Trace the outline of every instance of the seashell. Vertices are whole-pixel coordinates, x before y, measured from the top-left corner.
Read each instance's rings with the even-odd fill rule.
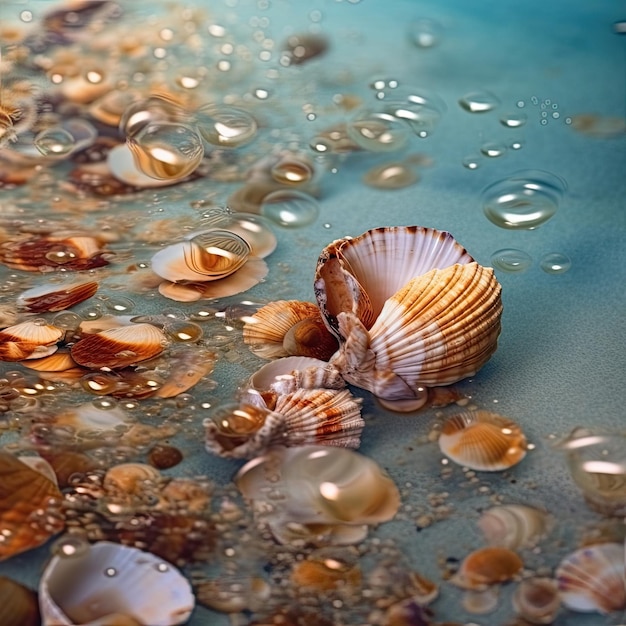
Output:
[[[522,460],[526,454],[527,441],[519,426],[510,419],[488,411],[469,411],[452,416],[444,422],[439,439],[439,446],[442,453],[459,465],[481,471],[496,471],[508,469]]]
[[[103,486],[106,491],[111,494],[126,495],[138,495],[143,491],[145,483],[157,483],[161,478],[160,471],[151,465],[140,463],[122,463],[114,466],[107,470],[103,480]]]
[[[626,609],[625,553],[623,543],[603,543],[579,549],[563,559],[557,568],[555,574],[563,605],[571,610],[583,612],[596,612],[607,614],[613,611],[620,611]]]
[[[79,374],[79,376],[84,374],[84,370],[80,369],[77,364],[72,358],[68,349],[62,348],[49,355],[39,358],[30,358],[21,362],[24,367],[41,372],[67,372],[70,370],[76,370]]]
[[[227,458],[251,458],[265,451],[273,445],[298,446],[309,444],[329,445],[356,448],[360,446],[360,435],[364,425],[360,412],[361,400],[353,398],[348,390],[298,389],[292,393],[278,395],[271,411],[262,401],[255,406],[247,403],[219,408],[213,417],[204,421],[206,450]]]
[[[53,483],[58,486],[58,483],[55,471],[48,461],[44,458],[34,455],[30,455],[26,456],[19,456],[17,457],[19,461],[25,464],[32,469],[40,473]]]
[[[347,591],[354,590],[360,587],[362,580],[362,575],[357,553],[348,548],[341,549],[335,548],[323,548],[313,552],[304,560],[296,562],[292,567],[290,579],[292,584],[297,588],[305,587],[317,591],[326,592],[335,590]]]
[[[497,586],[479,590],[466,590],[463,594],[461,602],[464,609],[468,612],[474,614],[479,614],[483,615],[493,612],[497,608],[499,599],[499,589]]]
[[[338,348],[338,343],[324,326],[319,309],[315,304],[293,300],[289,301],[282,300],[269,303],[262,307],[253,315],[246,319],[243,329],[243,341],[250,346],[252,351],[260,357],[270,359],[292,355],[297,356],[306,356],[327,361]]]
[[[183,350],[173,353],[168,359],[169,372],[161,387],[154,393],[155,397],[162,398],[174,397],[189,390],[205,377],[213,372],[216,359],[216,354],[208,350],[197,348],[193,350]]]
[[[269,519],[268,525],[275,540],[279,543],[285,545],[322,547],[329,546],[348,546],[357,544],[366,539],[368,532],[368,525],[329,524],[309,523],[302,523],[277,519]]]
[[[239,575],[225,576],[221,575],[217,578],[194,584],[194,590],[199,603],[211,609],[225,613],[239,613],[246,610],[252,611],[261,609],[271,596],[271,587],[268,582],[259,576]]]
[[[27,237],[8,241],[0,244],[0,262],[12,269],[36,272],[48,272],[57,270],[70,271],[89,270],[108,265],[108,261],[104,256],[103,243],[98,237],[75,233],[74,234],[56,235],[49,234],[41,237]]]
[[[428,626],[432,623],[428,611],[413,599],[409,598],[393,604],[387,608],[380,622],[381,626]]]
[[[17,305],[31,312],[38,313],[61,311],[72,307],[86,300],[94,295],[99,287],[97,281],[88,281],[90,282],[75,283],[63,286],[57,285],[46,285],[30,289],[22,293],[17,300]]]
[[[245,498],[251,501],[257,513],[264,510],[271,529],[275,522],[279,527],[287,523],[360,526],[388,521],[394,517],[399,507],[400,501],[398,489],[392,481],[373,460],[346,448],[307,445],[293,448],[277,447],[245,464],[236,475],[235,482]],[[269,494],[271,503],[267,500]]]
[[[70,557],[57,555],[52,558],[45,569],[39,586],[39,599],[43,626],[60,626],[93,623],[107,624],[102,619],[117,613],[135,620],[140,624],[149,624],[153,626],[173,626],[185,623],[193,610],[195,602],[189,582],[175,567],[152,554],[134,548],[103,541],[94,544],[80,554]]]
[[[318,261],[314,286],[317,300],[326,324],[340,341],[340,349],[331,360],[348,382],[367,389],[386,401],[407,400],[424,393],[420,386],[438,386],[451,384],[476,373],[495,351],[499,332],[501,311],[500,286],[491,269],[479,266],[449,233],[418,227],[376,228],[356,238],[337,240],[324,249]]]
[[[488,544],[494,546],[500,546],[515,550],[521,548],[530,548],[535,546],[551,529],[554,521],[552,517],[544,511],[527,505],[510,504],[493,507],[483,512],[478,521],[478,525],[483,533]]]
[[[129,425],[129,418],[126,412],[120,407],[113,404],[109,406],[103,405],[98,405],[88,402],[73,407],[69,407],[64,410],[55,417],[55,424],[63,426],[68,426],[74,429],[77,433],[86,432],[104,432],[117,431],[120,427]]]
[[[0,331],[0,361],[18,361],[31,358],[40,358],[57,350],[55,343],[62,338],[64,334],[62,330],[48,323],[42,319],[36,319],[23,322],[6,328]]]
[[[561,606],[561,599],[556,581],[550,578],[538,577],[532,577],[521,581],[517,587],[512,597],[512,602],[515,613],[531,624],[552,624],[555,620]]]
[[[86,336],[74,344],[71,349],[71,356],[79,365],[96,369],[103,368],[118,369],[139,363],[158,356],[163,351],[167,344],[167,340],[163,332],[151,324],[141,323],[103,331]]]
[[[148,452],[148,458],[150,465],[158,469],[168,469],[177,465],[183,460],[183,454],[179,449],[173,446],[160,444],[155,444]]]
[[[62,501],[63,497],[56,484],[9,453],[0,451],[0,560],[4,560],[16,554],[29,550],[45,543],[49,538],[63,529],[64,521],[53,513],[53,505]]]
[[[0,576],[0,623],[4,626],[40,626],[41,623],[37,598],[36,593],[17,582],[4,576]]]
[[[107,175],[127,187],[140,189],[164,187],[179,183],[181,179],[172,179],[154,178],[146,174],[139,169],[135,162],[132,150],[127,143],[115,146],[107,153],[106,164],[106,169],[98,168],[97,171],[101,173],[103,183],[105,182]],[[78,170],[83,172],[94,171],[97,169],[93,168]],[[108,195],[102,193],[99,195]]]
[[[463,560],[457,573],[452,577],[451,582],[465,589],[481,591],[492,585],[510,581],[523,569],[523,563],[520,557],[513,551],[503,547],[485,547],[472,552]]]
[[[309,357],[292,356],[275,360],[263,366],[252,375],[249,382],[251,388],[261,392],[270,391],[280,394],[289,393],[299,388],[312,389],[341,389],[345,387],[345,382],[338,371],[326,362]]]
[[[53,469],[56,476],[56,481],[61,489],[65,488],[70,485],[70,478],[79,474],[85,474],[99,467],[98,462],[85,454],[81,452],[77,452],[69,450],[64,450],[56,452],[51,452],[43,450],[42,455],[48,462]]]

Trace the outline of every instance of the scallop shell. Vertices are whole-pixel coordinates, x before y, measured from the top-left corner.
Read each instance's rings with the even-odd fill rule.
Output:
[[[476,373],[495,351],[500,330],[501,303],[500,286],[491,269],[478,265],[448,233],[416,227],[374,229],[354,239],[337,240],[324,250],[318,262],[314,287],[318,303],[329,329],[339,338],[340,348],[331,361],[342,373],[348,382],[367,389],[386,401],[407,400],[423,393],[422,385],[437,386],[451,384]]]
[[[97,281],[90,281],[63,285],[44,285],[27,290],[20,295],[17,300],[18,306],[22,307],[30,312],[37,313],[61,311],[72,307],[88,299],[94,295],[99,287]]]
[[[69,407],[56,415],[54,423],[61,426],[68,426],[74,429],[78,433],[85,432],[111,432],[116,431],[121,427],[129,425],[130,421],[126,412],[119,406],[98,406],[90,402],[88,402],[73,407]]]
[[[348,390],[299,389],[291,393],[278,395],[272,408],[242,403],[233,407],[222,407],[213,418],[204,421],[206,447],[208,451],[227,458],[251,458],[265,451],[273,445],[298,446],[310,444],[339,446],[358,449],[364,422],[360,414],[361,400],[353,398]]]
[[[0,450],[0,561],[9,558],[16,554],[32,549],[46,542],[50,537],[63,529],[64,521],[59,517],[52,514],[52,504],[56,502],[60,503],[63,497],[56,484],[12,455]]]
[[[270,391],[280,394],[289,393],[299,388],[312,389],[341,389],[347,386],[338,370],[327,362],[309,357],[292,356],[275,360],[263,366],[253,374],[249,381],[250,388],[261,392]]]
[[[478,522],[480,528],[489,544],[513,549],[534,547],[551,529],[554,519],[547,513],[532,506],[517,504],[494,506],[483,512]]]
[[[515,591],[512,597],[513,608],[518,615],[531,624],[552,624],[555,620],[561,606],[561,599],[556,581],[550,578],[532,577],[521,581]]]
[[[27,368],[41,372],[66,372],[70,370],[76,369],[80,376],[85,373],[85,370],[80,369],[77,364],[72,358],[68,349],[62,348],[51,354],[37,359],[31,358],[23,361],[22,365]]]
[[[95,543],[79,555],[71,557],[54,556],[45,569],[39,586],[39,599],[43,626],[66,626],[90,623],[116,613],[135,619],[139,623],[154,626],[173,626],[185,623],[193,610],[195,602],[189,582],[174,566],[149,553],[130,547],[104,541]]]
[[[400,501],[398,489],[393,482],[373,460],[346,448],[307,445],[293,448],[277,447],[247,463],[236,475],[235,482],[244,496],[252,502],[258,513],[264,510],[269,517],[268,521],[282,524],[293,522],[304,524],[322,524],[359,526],[387,521],[394,517],[399,507]],[[271,511],[267,512],[268,494],[271,499]]]
[[[157,483],[161,479],[161,475],[158,469],[150,465],[141,463],[123,463],[114,466],[108,469],[103,479],[103,486],[106,491],[111,494],[135,496],[133,495],[139,495],[144,488],[145,483]]]
[[[439,445],[442,453],[459,465],[481,471],[496,471],[508,469],[522,460],[526,454],[527,441],[519,426],[508,418],[483,410],[460,413],[449,418],[444,422],[439,439]]]
[[[605,543],[585,547],[567,556],[556,569],[556,577],[563,605],[575,611],[607,613],[624,610],[626,606],[625,557],[624,545],[616,543]]]
[[[71,349],[71,356],[80,365],[94,369],[105,368],[118,369],[139,363],[159,355],[167,345],[167,339],[161,330],[150,324],[140,323],[112,329],[89,335],[79,340]]]
[[[492,585],[510,581],[523,569],[523,563],[520,557],[513,551],[503,547],[486,547],[474,551],[465,557],[458,571],[451,580],[454,584],[465,589],[481,591]]]
[[[358,553],[353,552],[354,548],[322,548],[309,555],[306,559],[296,562],[292,567],[290,579],[292,584],[299,588],[304,587],[320,592],[326,592],[334,590],[347,591],[359,589],[362,581],[362,574],[358,559]]]
[[[64,331],[40,319],[22,322],[6,328],[0,332],[0,361],[20,361],[24,359],[43,357],[56,351],[56,343],[64,336]]]
[[[37,598],[36,593],[17,582],[4,576],[0,576],[0,623],[4,626],[40,626],[41,623]]]

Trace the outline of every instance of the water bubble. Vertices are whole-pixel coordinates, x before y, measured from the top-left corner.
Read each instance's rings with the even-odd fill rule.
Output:
[[[347,124],[347,134],[357,145],[366,150],[378,152],[389,152],[398,150],[406,145],[409,135],[409,127],[394,115],[386,112],[362,110]]]
[[[281,184],[290,185],[300,185],[308,182],[313,178],[314,172],[313,165],[307,158],[296,155],[289,155],[280,159],[271,169],[271,175],[274,180]]]
[[[446,106],[443,100],[436,94],[408,87],[404,87],[393,93],[392,97],[384,103],[384,111],[401,120],[405,121],[418,136],[424,137],[436,127],[446,110]]]
[[[51,553],[56,556],[67,558],[82,557],[89,549],[89,542],[81,536],[73,535],[65,535],[57,540],[51,547]]]
[[[261,215],[282,226],[294,228],[305,226],[311,224],[317,219],[319,212],[319,207],[317,201],[309,195],[302,192],[286,189],[288,190],[280,190],[270,193],[265,197],[261,206]]]
[[[255,118],[248,112],[239,108],[228,106],[204,105],[197,109],[196,116],[198,130],[204,139],[210,144],[222,147],[233,148],[247,144],[255,137],[258,127]]]
[[[458,100],[460,107],[471,113],[485,113],[490,111],[499,106],[500,100],[491,92],[484,90],[476,90],[468,93]]]
[[[52,127],[39,132],[34,139],[34,145],[41,154],[45,156],[63,156],[69,154],[74,148],[75,143],[74,138],[71,133],[61,127]]]
[[[369,170],[364,174],[363,179],[364,183],[372,187],[383,189],[397,189],[409,186],[417,182],[419,178],[417,174],[413,169],[402,163],[387,163],[375,167]]]
[[[186,177],[196,169],[203,159],[204,151],[202,140],[196,131],[189,126],[178,123],[164,122],[150,124],[144,128],[132,138],[127,139],[127,144],[132,153],[135,165],[142,173],[153,178],[163,180],[176,180]]]
[[[543,271],[550,274],[561,274],[567,272],[571,266],[571,259],[566,255],[562,253],[548,253],[541,258],[540,262],[540,266]]]
[[[482,154],[488,157],[492,158],[496,158],[502,156],[506,151],[506,146],[500,143],[492,142],[487,142],[481,146],[480,150]]]
[[[517,140],[511,140],[508,147],[513,150],[517,150],[521,149],[524,145],[524,142],[520,140],[516,139]]]
[[[421,18],[414,21],[410,24],[408,32],[409,39],[417,48],[430,48],[439,44],[443,35],[443,27],[437,21],[425,18]]]
[[[509,128],[518,128],[525,125],[528,119],[526,113],[517,112],[513,112],[504,114],[500,119],[500,123],[505,126]]]
[[[185,343],[196,342],[202,337],[203,329],[198,325],[189,321],[173,321],[167,323],[164,327],[164,331],[170,338],[176,342]]]
[[[203,221],[203,225],[214,227],[218,227],[232,232],[244,239],[250,248],[250,253],[254,256],[262,258],[267,256],[276,249],[277,239],[268,222],[263,216],[249,213],[227,212],[222,214],[212,215]]]
[[[118,296],[113,298],[105,298],[104,303],[105,307],[110,311],[116,314],[121,314],[126,313],[130,311],[135,307],[135,303],[130,299],[122,296]]]
[[[149,97],[135,101],[128,106],[120,117],[119,126],[120,131],[127,137],[134,137],[140,132],[152,124],[167,122],[190,122],[190,117],[183,107],[170,98],[158,95],[153,95]]]
[[[532,264],[532,259],[529,254],[521,250],[510,248],[498,250],[491,255],[491,262],[494,268],[510,273],[521,273],[526,271]]]
[[[104,570],[104,575],[107,577],[115,577],[117,574],[118,573],[116,569],[112,567],[109,567]]]
[[[478,169],[480,165],[480,157],[476,155],[470,155],[465,157],[462,161],[462,165],[466,168],[472,170]]]
[[[533,229],[543,224],[551,218],[557,211],[563,194],[566,188],[565,182],[557,176],[548,172],[537,170],[528,170],[518,172],[507,178],[498,181],[490,185],[482,193],[483,210],[487,218],[496,225],[506,229]]]
[[[77,329],[80,324],[83,320],[80,316],[72,312],[66,311],[62,311],[57,313],[52,320],[52,325],[65,330],[73,330]]]

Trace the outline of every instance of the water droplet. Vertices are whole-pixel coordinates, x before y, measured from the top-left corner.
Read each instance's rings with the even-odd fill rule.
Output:
[[[551,218],[557,211],[563,194],[566,188],[565,182],[559,177],[548,172],[536,170],[520,171],[507,178],[496,182],[487,187],[483,192],[482,197],[484,213],[489,220],[498,226],[508,229],[533,229],[543,224]]]
[[[313,165],[309,160],[304,157],[300,157],[296,155],[290,155],[280,159],[272,168],[271,171],[272,178],[279,183],[287,185],[298,185],[309,182],[313,178],[314,172]]]
[[[413,169],[402,163],[387,163],[375,167],[367,171],[363,177],[364,183],[372,187],[383,189],[397,189],[409,186],[417,182],[419,178],[417,174]]]
[[[279,190],[269,194],[265,197],[261,206],[261,215],[282,226],[295,228],[305,226],[312,223],[317,219],[319,212],[319,207],[317,201],[309,195],[295,190]]]
[[[130,104],[124,111],[120,118],[119,127],[120,131],[127,137],[134,137],[141,131],[151,124],[169,122],[190,122],[190,117],[182,107],[170,98],[163,96],[154,95],[137,101]]]
[[[543,271],[550,274],[561,274],[567,272],[571,266],[571,259],[566,255],[562,253],[548,253],[541,258],[540,262],[540,266]]]
[[[377,152],[388,152],[398,150],[406,145],[409,135],[409,128],[393,114],[366,110],[362,110],[347,124],[347,134],[357,145],[366,150]]]
[[[500,119],[501,124],[509,128],[518,128],[525,125],[528,119],[526,114],[521,112],[512,112],[503,115]]]
[[[34,145],[41,154],[45,156],[63,156],[68,154],[73,150],[75,143],[74,138],[70,132],[60,127],[53,127],[44,130],[37,134],[34,140]]]
[[[443,27],[437,21],[429,19],[424,18],[413,21],[410,25],[408,33],[409,39],[417,48],[430,48],[439,44],[443,35]]]
[[[424,137],[436,127],[446,110],[446,106],[443,100],[436,94],[407,87],[403,87],[393,93],[392,97],[385,101],[384,111],[401,120],[405,121],[418,136]]]
[[[520,140],[511,140],[509,144],[509,148],[513,150],[517,150],[521,149],[524,145],[524,142]]]
[[[270,96],[271,95],[270,91],[264,88],[257,88],[253,90],[253,93],[254,97],[260,100],[267,100]]]
[[[168,572],[170,569],[168,564],[164,563],[159,563],[155,565],[155,569],[159,572]]]
[[[143,173],[152,178],[163,180],[175,180],[183,178],[192,173],[199,165],[204,155],[203,141],[193,128],[183,124],[166,122],[150,124],[144,128],[132,138],[127,139],[127,144],[132,153],[135,166]]]
[[[65,330],[73,330],[77,328],[83,320],[80,316],[74,313],[67,311],[62,311],[57,313],[52,320],[52,325]]]
[[[510,248],[498,250],[491,255],[491,262],[494,268],[510,273],[521,273],[526,271],[532,264],[532,259],[527,253],[521,250]]]
[[[488,157],[492,158],[496,158],[502,156],[506,151],[506,147],[502,144],[494,142],[487,142],[481,146],[480,150],[482,154]]]
[[[120,296],[111,298],[107,298],[104,302],[105,307],[110,311],[117,314],[122,314],[130,311],[134,308],[135,304],[131,299]]]
[[[480,157],[476,155],[469,155],[462,160],[462,165],[466,168],[472,170],[478,169],[480,165]]]
[[[196,112],[197,126],[202,137],[210,144],[222,147],[233,148],[247,144],[256,136],[258,126],[255,118],[245,110],[229,106],[217,106],[211,104],[200,106]]]
[[[200,326],[192,322],[186,321],[175,321],[169,322],[164,326],[165,333],[174,341],[182,343],[195,343],[202,337],[203,331]]]
[[[104,570],[104,575],[107,577],[112,577],[116,576],[118,572],[117,571],[116,569],[112,567],[109,567]]]
[[[471,113],[485,113],[490,111],[499,106],[500,100],[492,93],[488,91],[479,90],[477,91],[469,92],[459,99],[459,105],[465,110]]]
[[[75,535],[65,535],[57,540],[51,547],[51,554],[64,558],[70,558],[83,556],[89,549],[89,542],[82,537]]]
[[[54,263],[61,265],[75,260],[76,255],[73,249],[68,247],[60,246],[60,245],[51,248],[45,255],[46,259]]]

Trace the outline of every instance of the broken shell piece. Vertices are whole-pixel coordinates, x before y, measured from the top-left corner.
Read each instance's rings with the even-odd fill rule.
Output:
[[[26,359],[43,357],[56,351],[56,342],[60,340],[64,334],[62,330],[48,323],[42,319],[36,319],[23,322],[6,328],[0,332],[0,361],[19,361]]]
[[[561,606],[561,599],[556,581],[550,578],[532,577],[521,581],[517,587],[512,597],[513,608],[518,615],[531,624],[552,624],[555,620]]]
[[[492,585],[506,582],[512,580],[522,569],[523,563],[520,557],[513,551],[502,547],[486,547],[474,551],[465,557],[458,571],[451,580],[454,584],[465,589],[482,591]]]
[[[227,458],[252,458],[274,445],[297,446],[312,444],[357,448],[360,444],[360,435],[364,425],[360,412],[361,399],[354,399],[348,390],[299,389],[291,393],[279,395],[271,409],[266,407],[261,396],[255,406],[245,403],[219,409],[212,419],[205,420],[205,443],[208,451]]]
[[[61,517],[52,514],[52,507],[55,502],[60,504],[63,497],[56,484],[9,453],[0,452],[0,561],[9,558],[16,554],[32,549],[46,542],[49,538],[63,529],[64,523]]]
[[[259,392],[270,391],[280,394],[289,393],[299,388],[312,389],[342,389],[347,385],[336,368],[324,361],[308,357],[292,356],[275,360],[263,366],[253,374],[249,381],[250,386]]]
[[[153,626],[173,626],[185,623],[193,610],[195,602],[189,582],[174,566],[147,552],[117,544],[103,541],[95,543],[79,555],[71,557],[54,556],[47,565],[40,583],[39,597],[43,626],[60,626],[91,623],[116,613],[132,618],[140,624],[149,624]]]
[[[105,368],[118,369],[139,363],[159,355],[165,348],[168,342],[163,332],[151,324],[140,323],[112,329],[89,335],[79,340],[71,349],[71,356],[80,365],[94,369]]]
[[[236,475],[235,482],[244,496],[253,503],[256,512],[268,515],[267,522],[282,524],[293,522],[304,524],[323,524],[357,526],[380,523],[392,519],[398,510],[400,502],[398,489],[392,481],[373,460],[346,448],[307,445],[293,448],[277,447],[247,463]],[[271,508],[266,500],[271,492]],[[274,498],[274,494],[280,494],[280,498]]]
[[[567,556],[556,569],[556,577],[562,601],[564,606],[575,611],[607,614],[613,611],[620,611],[626,609],[625,552],[623,544],[617,543],[605,543],[590,546],[580,549]]]
[[[286,301],[282,300],[269,303],[261,308],[253,315],[246,319],[243,330],[244,342],[250,346],[252,351],[260,357],[270,359],[292,355],[297,356],[306,356],[327,361],[338,348],[337,341],[324,325],[319,309],[315,304],[296,300]]]
[[[40,626],[41,622],[37,598],[36,593],[17,582],[4,576],[0,576],[0,622],[5,626]]]
[[[546,512],[531,506],[518,504],[494,506],[483,512],[477,523],[489,544],[514,549],[534,547],[550,530],[552,526],[553,518]]]
[[[526,455],[527,444],[525,436],[518,425],[508,418],[488,411],[478,410],[464,412],[446,419],[443,425],[439,439],[439,446],[443,454],[458,464],[478,471],[496,471],[508,469],[521,461]]]
[[[86,300],[94,295],[98,288],[98,284],[95,280],[90,282],[76,283],[68,285],[46,285],[30,289],[24,292],[17,298],[17,305],[33,313],[55,312],[68,309]]]

